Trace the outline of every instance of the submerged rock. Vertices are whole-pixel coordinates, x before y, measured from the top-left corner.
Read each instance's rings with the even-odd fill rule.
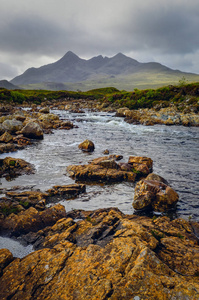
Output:
[[[25,240],[31,239],[40,250],[31,253],[22,259],[13,259],[10,252],[0,251],[0,261],[7,261],[2,266],[0,295],[1,299],[17,299],[29,299],[33,300],[40,299],[100,299],[148,299],[185,299],[190,300],[199,298],[199,288],[198,277],[199,267],[198,262],[199,248],[190,223],[180,219],[171,221],[166,217],[161,217],[153,220],[146,217],[128,216],[121,213],[118,209],[112,208],[108,209],[101,209],[91,212],[85,212],[84,220],[76,222],[70,217],[66,217],[59,220],[52,226],[44,228],[34,234],[24,236]],[[72,215],[80,215],[77,210]]]
[[[109,154],[109,150],[107,149],[106,148],[103,152],[104,155],[108,155]]]

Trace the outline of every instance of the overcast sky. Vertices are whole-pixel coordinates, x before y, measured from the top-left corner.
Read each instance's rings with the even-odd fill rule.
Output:
[[[68,51],[72,51],[82,58],[88,59],[101,54],[110,57],[120,52],[141,62],[157,61],[173,69],[179,69],[183,71],[199,73],[199,0],[99,0],[0,0],[0,79],[10,79],[22,73],[29,67],[35,67],[54,62],[60,58]]]

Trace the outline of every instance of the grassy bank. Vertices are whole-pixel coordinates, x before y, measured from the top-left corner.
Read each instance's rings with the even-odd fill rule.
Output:
[[[195,112],[199,112],[199,82],[187,84],[183,80],[177,85],[167,86],[155,89],[147,89],[143,90],[135,89],[131,92],[121,90],[111,87],[91,90],[86,92],[60,91],[36,90],[15,90],[13,91],[5,89],[0,89],[0,102],[21,104],[26,103],[31,103],[40,104],[43,102],[69,100],[76,99],[80,101],[83,100],[89,100],[91,101],[96,99],[114,107],[127,107],[131,109],[166,107],[170,105],[176,105],[179,110],[183,110],[187,107],[191,106]]]

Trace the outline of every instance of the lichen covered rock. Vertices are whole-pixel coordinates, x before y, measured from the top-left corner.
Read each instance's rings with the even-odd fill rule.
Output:
[[[12,259],[9,253],[0,250],[0,261],[6,261],[6,257],[10,257],[6,264],[2,264],[2,271],[0,279],[1,284],[0,295],[1,299],[29,299],[33,300],[40,299],[78,299],[82,300],[87,299],[130,299],[185,299],[190,300],[199,298],[199,290],[198,275],[199,267],[198,263],[199,247],[191,226],[188,222],[179,220],[171,221],[166,217],[161,217],[154,220],[146,217],[132,216],[126,216],[117,209],[102,209],[92,212],[74,211],[70,213],[74,220],[70,217],[60,219],[52,226],[36,232],[32,239],[40,249],[21,259]],[[74,221],[80,213],[84,220]],[[28,241],[28,235],[24,236]]]
[[[80,144],[79,145],[78,147],[83,151],[88,152],[93,152],[95,148],[94,144],[93,142],[89,140],[86,140]]]
[[[2,224],[1,229],[4,230],[11,232],[12,235],[14,235],[18,236],[22,234],[30,232],[30,231],[35,232],[47,226],[53,225],[56,221],[66,216],[65,209],[62,205],[58,204],[56,205],[46,209],[43,211],[39,211],[33,207],[28,208],[28,209],[17,214],[11,214],[7,217],[4,220]]]
[[[121,170],[120,166],[112,159],[103,159],[98,161],[98,163],[94,162],[87,165],[74,165],[68,166],[67,170],[69,174],[71,177],[76,179],[77,180],[87,181],[106,182],[118,182],[127,181],[134,182],[136,178],[137,174],[132,171],[125,171]]]

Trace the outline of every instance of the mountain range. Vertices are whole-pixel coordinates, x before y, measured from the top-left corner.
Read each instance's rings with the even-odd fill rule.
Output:
[[[61,89],[69,89],[74,90],[78,89],[85,90],[86,87],[91,88],[110,86],[114,86],[121,89],[132,89],[137,81],[142,85],[148,81],[153,85],[158,85],[170,83],[184,77],[188,80],[195,81],[199,81],[199,75],[190,73],[185,73],[178,70],[173,70],[159,63],[153,62],[145,63],[141,63],[136,60],[126,56],[124,54],[120,53],[110,58],[100,55],[87,60],[79,57],[69,50],[61,59],[53,63],[36,68],[29,68],[22,74],[14,78],[10,81],[12,84],[26,88],[36,88]]]

